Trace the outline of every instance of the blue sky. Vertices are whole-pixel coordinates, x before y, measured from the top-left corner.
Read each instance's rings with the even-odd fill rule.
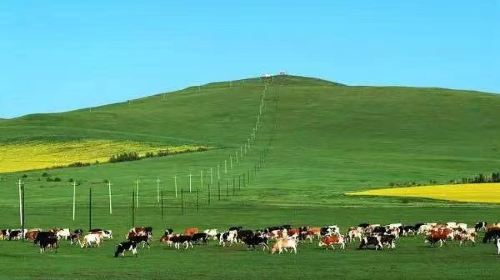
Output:
[[[292,74],[313,76],[354,85],[390,85],[431,86],[479,90],[500,93],[500,0],[462,1],[428,0],[403,1],[399,0],[334,1],[272,1],[252,0],[242,4],[237,1],[92,1],[41,1],[1,0],[0,8],[0,117],[13,117],[36,112],[55,112],[115,102],[214,81],[236,79],[284,70]]]

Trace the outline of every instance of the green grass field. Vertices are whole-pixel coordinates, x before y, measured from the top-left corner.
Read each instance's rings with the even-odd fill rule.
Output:
[[[245,247],[221,248],[216,245],[196,246],[193,250],[177,251],[157,242],[162,230],[168,226],[178,231],[190,226],[224,229],[234,225],[256,228],[282,224],[317,225],[337,224],[343,229],[362,222],[381,223],[401,222],[409,224],[430,221],[459,221],[472,224],[479,220],[500,221],[500,207],[496,205],[445,202],[425,199],[347,196],[343,193],[387,186],[392,182],[414,181],[424,183],[434,180],[444,184],[450,180],[500,170],[500,96],[484,93],[432,88],[376,87],[354,87],[315,79],[282,75],[270,81],[255,79],[216,83],[112,105],[55,114],[36,114],[0,122],[0,143],[31,141],[60,141],[80,139],[113,139],[172,145],[194,144],[214,147],[209,151],[87,167],[0,174],[0,228],[19,228],[17,180],[25,175],[26,227],[53,227],[88,228],[88,193],[91,186],[93,193],[93,227],[113,229],[115,240],[105,242],[103,247],[83,250],[63,243],[57,255],[51,252],[40,255],[36,247],[29,243],[0,241],[0,278],[59,278],[184,279],[188,277],[228,279],[306,279],[323,276],[359,279],[429,278],[434,279],[481,279],[498,274],[498,257],[492,244],[460,247],[454,242],[442,248],[430,248],[423,243],[423,237],[402,238],[394,251],[356,251],[357,244],[350,245],[345,252],[320,250],[316,244],[300,244],[298,255],[272,255],[260,251],[248,252]],[[136,212],[136,225],[153,225],[155,241],[151,249],[140,250],[138,258],[113,258],[114,245],[121,241],[132,224],[131,210],[132,194],[139,178],[139,207]],[[248,139],[256,123],[261,96],[265,89],[264,108],[256,139],[248,153],[231,170],[229,161]],[[184,194],[184,214],[181,208],[181,198],[174,195],[174,175],[180,189],[188,190],[190,172],[193,189],[199,189],[197,206],[196,192]],[[70,179],[78,180],[76,221],[71,218],[72,190]],[[107,187],[105,179],[113,183],[113,215],[108,214]],[[164,218],[157,203],[157,177],[164,192]],[[218,164],[221,171],[221,197],[219,201],[215,174]],[[238,185],[238,175],[249,174],[251,183]],[[42,172],[61,178],[61,182],[47,182]],[[215,181],[210,188],[211,204],[207,202],[211,167]],[[200,187],[200,173],[203,169],[205,183]],[[225,159],[228,165],[228,174],[223,173]],[[237,184],[233,193],[233,178]],[[258,161],[263,165],[256,171]]]

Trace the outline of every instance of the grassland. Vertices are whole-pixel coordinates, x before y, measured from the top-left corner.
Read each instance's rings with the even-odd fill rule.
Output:
[[[459,185],[455,184],[449,185],[436,185],[426,186],[394,188],[388,188],[348,193],[348,195],[386,196],[403,197],[415,197],[464,202],[496,203],[500,203],[500,183],[484,183],[482,184],[463,184]]]
[[[410,181],[426,183],[432,180],[440,182],[498,170],[500,160],[500,98],[492,94],[431,88],[375,87],[353,87],[303,77],[283,76],[268,82],[260,128],[251,149],[227,174],[221,172],[221,200],[217,198],[215,184],[211,186],[211,205],[208,204],[209,171],[223,166],[248,139],[254,128],[265,83],[258,79],[224,82],[189,88],[165,95],[161,94],[129,102],[65,113],[30,115],[0,123],[0,141],[5,143],[43,139],[104,139],[122,141],[151,142],[167,145],[204,145],[219,148],[202,153],[191,153],[132,162],[50,170],[51,175],[63,178],[62,182],[44,182],[41,171],[0,174],[0,228],[18,227],[16,182],[23,174],[26,188],[26,221],[29,227],[88,227],[87,202],[89,187],[93,190],[93,226],[113,229],[119,240],[131,225],[131,194],[140,178],[140,205],[136,214],[136,225],[153,225],[157,238],[161,228],[171,227],[178,231],[187,226],[226,228],[232,224],[255,228],[278,224],[311,225],[337,224],[343,228],[362,222],[383,223],[394,222],[413,223],[423,221],[462,221],[470,224],[479,220],[498,221],[500,207],[496,204],[447,202],[417,198],[348,196],[344,193],[377,188],[391,182]],[[103,248],[82,251],[64,244],[59,253],[41,256],[31,245],[18,242],[0,242],[2,261],[0,267],[3,278],[66,278],[70,275],[79,278],[164,278],[299,279],[330,276],[358,279],[397,278],[467,279],[491,277],[498,274],[497,258],[492,244],[463,248],[453,245],[439,249],[425,247],[420,237],[400,240],[397,250],[380,252],[354,250],[352,246],[345,252],[326,252],[309,245],[301,245],[298,255],[271,256],[261,252],[248,252],[242,247],[221,249],[213,245],[184,252],[171,251],[156,242],[151,250],[142,250],[138,259],[113,259],[112,252],[115,241],[107,242]],[[180,198],[174,196],[174,175],[180,188],[187,189],[191,172],[193,186],[199,189],[198,212],[195,193],[185,194],[183,215]],[[71,221],[71,196],[70,177],[82,181],[77,190],[77,218]],[[238,182],[238,175],[251,173],[250,183],[232,193],[232,181]],[[156,179],[165,192],[163,220],[156,199]],[[106,179],[113,183],[113,215],[108,214]],[[203,170],[205,186],[200,186],[200,171]]]

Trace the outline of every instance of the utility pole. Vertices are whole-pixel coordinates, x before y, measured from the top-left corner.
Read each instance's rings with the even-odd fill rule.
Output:
[[[157,185],[157,202],[160,203],[160,180],[158,177],[156,181]]]
[[[109,203],[109,213],[112,214],[112,196],[111,185],[112,185],[110,181],[108,181],[108,187]]]
[[[76,180],[74,180],[73,183],[73,197],[72,214],[72,218],[73,222],[75,220],[76,204]]]

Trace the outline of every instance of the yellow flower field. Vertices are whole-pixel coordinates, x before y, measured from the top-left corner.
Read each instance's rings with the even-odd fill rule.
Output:
[[[452,201],[467,202],[494,203],[500,203],[500,183],[482,183],[480,184],[473,184],[433,185],[429,186],[407,187],[393,188],[377,189],[351,193],[347,193],[347,195],[361,195],[384,196],[413,197],[427,198]]]
[[[0,143],[0,173],[40,169],[58,166],[66,166],[73,163],[79,162],[83,163],[108,162],[110,157],[117,154],[134,152],[143,157],[148,152],[156,153],[160,150],[168,149],[169,152],[174,153],[186,152],[197,149],[199,146],[161,146],[129,141],[103,140],[74,140],[76,141],[54,142],[50,142],[36,141],[20,143]]]

